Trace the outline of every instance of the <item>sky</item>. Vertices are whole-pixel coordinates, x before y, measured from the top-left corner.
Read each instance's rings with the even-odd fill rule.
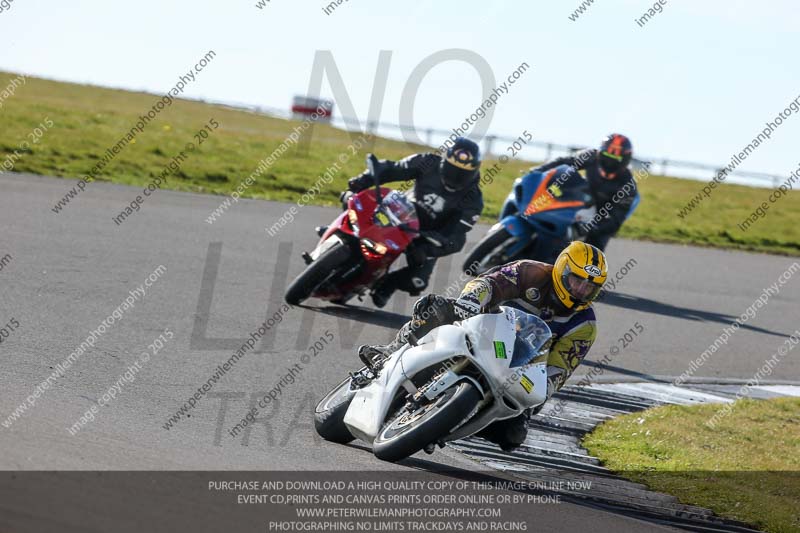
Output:
[[[654,3],[628,0],[596,0],[574,21],[568,18],[581,3],[577,0],[555,2],[451,0],[398,2],[346,0],[328,15],[322,9],[329,2],[306,0],[269,0],[261,10],[255,6],[258,0],[210,1],[15,0],[0,13],[0,69],[66,81],[164,93],[210,49],[218,55],[187,89],[186,96],[288,109],[293,95],[307,93],[316,53],[330,50],[359,119],[367,119],[381,49],[391,54],[379,120],[398,123],[404,91],[412,71],[433,53],[461,48],[484,60],[499,84],[523,62],[531,66],[497,103],[487,129],[492,133],[515,137],[527,130],[536,140],[579,145],[597,145],[604,134],[617,130],[632,137],[636,156],[684,160],[723,165],[800,95],[800,69],[796,68],[800,37],[793,22],[796,6],[787,0],[754,3],[741,0],[664,0],[662,11],[641,27],[635,22]],[[481,80],[475,67],[464,61],[439,62],[422,80],[412,106],[415,125],[450,129],[464,121],[483,100]],[[739,168],[787,176],[800,165],[800,116],[793,114]],[[327,80],[322,87],[322,97],[336,97]]]

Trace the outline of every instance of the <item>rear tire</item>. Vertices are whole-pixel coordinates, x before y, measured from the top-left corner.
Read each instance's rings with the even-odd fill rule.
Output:
[[[475,276],[481,274],[491,268],[508,261],[497,261],[497,252],[505,243],[514,238],[504,227],[500,227],[486,234],[483,239],[479,242],[466,258],[462,267],[462,271],[468,275]]]
[[[462,381],[444,392],[432,402],[410,414],[404,408],[385,424],[373,442],[373,453],[378,459],[394,462],[406,458],[421,450],[430,443],[435,442],[447,435],[470,415],[481,400],[481,394],[470,381]]]
[[[286,302],[291,305],[297,305],[311,296],[314,292],[333,272],[350,259],[351,251],[349,247],[342,243],[336,243],[322,254],[319,258],[307,266],[305,270],[290,284],[286,292],[285,297]]]
[[[356,391],[350,389],[351,378],[347,378],[327,394],[316,406],[314,418],[315,428],[318,434],[325,440],[345,445],[355,439],[344,423],[343,420]]]

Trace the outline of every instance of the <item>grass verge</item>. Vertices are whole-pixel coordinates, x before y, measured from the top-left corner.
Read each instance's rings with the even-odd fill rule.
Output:
[[[739,400],[730,415],[721,419],[712,429],[705,424],[719,409],[720,405],[667,406],[619,417],[602,424],[584,438],[584,446],[611,470],[660,492],[676,495],[682,502],[711,509],[719,515],[750,523],[769,532],[784,533],[800,531],[800,398],[780,398],[771,400]]]
[[[3,124],[0,134],[0,162],[18,150],[14,171],[81,179],[157,100],[154,95],[28,78],[0,108]],[[213,117],[220,125],[165,184],[169,189],[230,195],[291,132],[298,123],[200,102],[177,100],[159,114],[135,140],[121,151],[96,179],[139,186],[146,186],[194,137]],[[622,228],[621,237],[800,255],[800,193],[792,192],[769,209],[767,216],[744,233],[736,226],[767,198],[769,190],[723,184],[683,220],[676,213],[702,188],[702,183],[653,175],[640,182],[643,200],[635,215]],[[241,196],[295,202],[345,153],[347,161],[331,174],[332,179],[312,200],[313,204],[334,205],[348,178],[362,170],[365,152],[372,151],[382,157],[397,159],[424,147],[378,138],[358,150],[350,150],[351,136],[333,127],[317,125],[307,151],[295,145],[277,159]],[[514,179],[532,164],[512,160],[500,168],[492,183],[483,189],[486,199],[485,222],[495,219]],[[19,153],[20,145],[46,117],[54,124],[34,145]],[[14,74],[0,73],[0,88],[7,87]],[[265,212],[265,227],[276,222]],[[65,209],[77,209],[79,197]],[[498,161],[489,159],[485,164],[489,168]],[[209,214],[198,213],[199,222]],[[496,146],[502,154],[506,147]]]

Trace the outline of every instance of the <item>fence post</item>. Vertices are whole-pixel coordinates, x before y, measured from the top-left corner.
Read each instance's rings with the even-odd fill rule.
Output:
[[[492,156],[492,149],[493,143],[496,138],[496,136],[492,135],[487,135],[485,138],[485,143],[484,158],[488,158]]]

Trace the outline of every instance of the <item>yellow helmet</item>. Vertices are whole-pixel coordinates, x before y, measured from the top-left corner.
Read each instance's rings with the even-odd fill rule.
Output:
[[[557,297],[566,308],[578,311],[587,308],[592,301],[596,298],[607,278],[607,265],[605,256],[599,249],[583,242],[573,241],[561,252],[556,260],[552,270],[552,275],[555,293]]]

